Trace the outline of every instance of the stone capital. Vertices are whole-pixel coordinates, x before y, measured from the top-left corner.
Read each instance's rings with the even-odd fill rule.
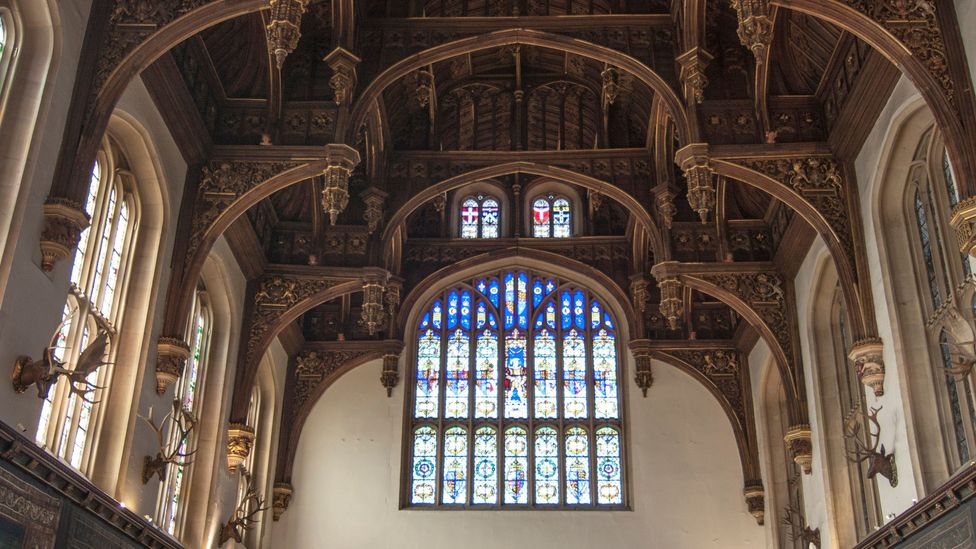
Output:
[[[856,368],[858,377],[864,385],[872,389],[876,397],[881,397],[884,393],[885,368],[883,358],[883,344],[880,338],[871,338],[855,342],[848,356]]]
[[[233,473],[246,461],[252,449],[255,438],[255,428],[242,423],[230,423],[227,432],[227,457],[229,470]]]
[[[811,474],[813,454],[812,449],[812,433],[809,424],[802,424],[791,427],[787,432],[784,438],[787,448],[795,463],[800,466],[804,474]]]
[[[749,513],[754,517],[758,525],[764,525],[765,508],[764,489],[761,481],[750,481],[746,483],[744,490],[744,496]]]
[[[155,372],[156,386],[156,392],[160,395],[164,394],[170,385],[178,380],[182,375],[186,362],[190,356],[190,350],[188,344],[180,337],[159,337],[157,344],[157,359]]]
[[[950,219],[950,225],[955,233],[958,245],[961,251],[970,255],[976,256],[976,197],[971,197],[960,201],[953,209]]]
[[[82,205],[67,199],[51,197],[43,206],[44,225],[40,241],[40,247],[42,254],[41,266],[43,271],[48,272],[52,271],[57,262],[70,256],[71,252],[77,247],[82,231],[89,226],[90,220]]]
[[[291,498],[294,492],[292,485],[288,483],[275,483],[273,490],[273,521],[279,521],[284,512],[289,506]]]

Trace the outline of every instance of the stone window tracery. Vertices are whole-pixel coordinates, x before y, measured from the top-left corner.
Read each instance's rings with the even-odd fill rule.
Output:
[[[464,239],[487,238],[498,238],[500,234],[501,205],[498,199],[491,195],[480,193],[466,197],[461,203],[459,213],[459,236]]]
[[[613,317],[600,300],[585,288],[542,274],[519,271],[503,271],[452,286],[433,299],[419,320],[406,438],[409,451],[404,465],[406,506],[480,509],[505,507],[546,508],[620,508],[625,504],[617,332]]]
[[[566,238],[572,236],[572,221],[573,214],[571,202],[568,198],[552,193],[548,193],[537,197],[532,202],[532,236],[538,238]]]

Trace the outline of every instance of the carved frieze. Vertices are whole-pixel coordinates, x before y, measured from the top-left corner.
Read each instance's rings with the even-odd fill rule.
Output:
[[[251,452],[255,438],[255,429],[251,426],[240,423],[231,423],[228,428],[227,433],[227,453],[228,467],[231,472],[236,472],[237,468],[244,464]]]
[[[4,469],[0,468],[0,518],[7,528],[5,530],[6,536],[0,538],[12,543],[17,543],[16,547],[29,547],[33,549],[52,549],[55,545],[61,513],[61,501],[26,482]]]

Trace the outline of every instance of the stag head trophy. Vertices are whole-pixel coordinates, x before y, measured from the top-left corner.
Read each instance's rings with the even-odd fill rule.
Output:
[[[34,360],[28,356],[21,356],[15,362],[12,380],[13,389],[19,394],[24,392],[32,385],[36,385],[38,397],[43,399],[47,398],[50,389],[62,375],[68,379],[70,391],[88,403],[96,403],[88,396],[93,390],[102,388],[89,381],[89,377],[101,367],[108,364],[104,359],[109,341],[109,333],[101,329],[95,338],[80,354],[73,369],[56,357],[57,340],[65,325],[71,320],[76,312],[71,312],[58,326],[39,360]]]
[[[231,517],[221,530],[217,546],[222,546],[231,539],[238,543],[242,543],[245,532],[253,528],[259,522],[258,515],[269,508],[265,504],[265,500],[256,490],[253,479],[247,471],[243,470],[242,474],[246,483],[246,489],[245,496],[240,500],[236,509]]]
[[[154,431],[159,449],[155,457],[145,456],[142,477],[142,484],[146,484],[155,474],[161,482],[165,481],[168,464],[174,464],[178,466],[187,466],[193,462],[189,459],[196,451],[186,452],[187,444],[191,433],[195,428],[197,423],[196,419],[188,408],[184,407],[179,399],[174,399],[172,409],[157,426],[153,417],[152,406],[149,410],[148,417],[140,415],[138,417],[147,423],[150,428]],[[176,435],[168,446],[164,441],[166,433],[175,431]]]
[[[878,474],[888,479],[890,486],[897,486],[898,480],[894,454],[886,453],[883,443],[879,449],[880,427],[877,417],[881,407],[871,409],[866,416],[857,407],[849,414],[844,427],[844,436],[854,445],[854,451],[848,451],[848,461],[859,464],[867,460],[868,464],[867,478],[873,478]],[[861,434],[861,429],[866,419],[870,423],[867,436],[871,442],[870,445],[865,442]],[[871,429],[872,425],[875,431]]]
[[[784,516],[781,523],[789,527],[788,534],[790,541],[801,540],[807,548],[812,544],[815,548],[820,549],[821,545],[820,529],[811,529],[807,524],[804,515],[795,507],[792,504],[784,508]]]

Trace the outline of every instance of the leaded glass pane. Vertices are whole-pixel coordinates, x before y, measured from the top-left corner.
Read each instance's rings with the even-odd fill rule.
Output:
[[[480,214],[480,207],[477,201],[473,198],[469,198],[463,202],[461,209],[460,216],[461,227],[460,232],[461,238],[478,238],[478,234]]]
[[[571,211],[569,201],[563,198],[558,198],[553,204],[553,236],[557,238],[565,238],[571,236]]]
[[[437,433],[432,427],[425,426],[414,430],[413,449],[412,474],[411,503],[416,504],[435,504],[437,441]]]
[[[536,430],[535,447],[535,495],[537,504],[550,505],[555,505],[559,503],[559,439],[557,431],[550,427],[542,427]]]
[[[533,236],[539,238],[546,238],[551,236],[551,207],[548,201],[543,198],[539,198],[533,204]]]
[[[478,332],[477,336],[475,382],[476,386],[475,399],[475,418],[497,418],[497,411],[498,387],[497,383],[498,363],[498,348],[497,323],[493,313],[489,312],[486,304],[482,302],[478,304],[476,324]]]
[[[516,504],[520,505],[528,503],[528,444],[526,432],[523,427],[511,427],[505,431],[505,490],[504,500],[506,504]]]
[[[587,413],[586,374],[586,352],[584,340],[578,331],[574,327],[563,339],[563,365],[564,417],[568,419],[585,418]]]
[[[581,427],[572,427],[567,430],[565,439],[566,457],[566,503],[570,505],[589,504],[591,500],[590,494],[589,447],[587,434],[585,429]]]
[[[622,504],[622,491],[620,461],[620,441],[618,432],[610,427],[603,427],[596,432],[597,485],[598,504]]]
[[[934,261],[930,235],[930,231],[925,207],[917,190],[914,199],[914,206],[920,245],[922,250],[926,270],[927,280],[930,291],[933,309],[940,309],[942,301],[941,292],[937,278]]]
[[[613,335],[605,329],[600,329],[593,338],[594,386],[595,390],[594,405],[596,418],[601,419],[618,418],[616,362],[616,349]]]
[[[467,484],[467,431],[461,427],[452,427],[445,432],[444,443],[444,464],[442,500],[443,504],[466,504]]]
[[[970,452],[962,412],[961,403],[958,391],[956,380],[953,375],[947,375],[946,380],[946,386],[952,418],[953,429],[960,460],[962,464],[969,460]],[[948,369],[953,367],[950,347],[946,333],[943,331],[940,335],[940,347],[942,358],[944,368]]]
[[[476,431],[474,446],[473,504],[488,504],[493,505],[497,503],[498,470],[497,463],[497,441],[495,428],[490,427],[481,427]]]
[[[527,381],[526,358],[526,339],[524,333],[516,328],[506,336],[505,354],[505,372],[504,387],[505,405],[504,412],[506,418],[515,419],[520,419],[528,417],[528,410],[526,390]]]
[[[492,198],[486,198],[482,205],[482,238],[499,238],[499,230],[500,208],[498,202]]]

